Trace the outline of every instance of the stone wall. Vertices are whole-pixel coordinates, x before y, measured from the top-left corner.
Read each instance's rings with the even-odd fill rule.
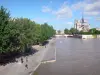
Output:
[[[96,38],[100,38],[100,35],[82,35],[82,39],[87,39]]]
[[[82,35],[82,39],[85,39],[94,38],[93,35]]]

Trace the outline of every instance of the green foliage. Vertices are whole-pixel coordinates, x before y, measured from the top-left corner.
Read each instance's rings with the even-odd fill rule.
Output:
[[[89,30],[89,33],[94,34],[100,34],[100,31],[96,30],[96,28],[93,28]]]
[[[79,31],[77,29],[73,28],[71,28],[70,31],[71,34],[77,34]]]
[[[48,39],[54,35],[55,33],[55,31],[52,26],[50,26],[46,23],[45,23],[41,25],[41,42],[43,42],[43,41]]]
[[[16,52],[24,52],[26,48],[30,47],[32,45],[39,44],[43,42],[51,37],[55,34],[55,31],[51,25],[50,27],[47,23],[41,24],[43,25],[38,24],[33,21],[29,20],[31,19],[23,18],[13,18],[13,19],[9,17],[10,16],[8,11],[7,13],[7,9],[5,9],[5,8],[1,6],[0,11],[0,53],[5,53],[14,52],[18,51]]]
[[[61,32],[62,31],[58,30],[58,34],[61,34]]]
[[[91,29],[87,32],[80,31],[79,33],[82,34],[86,34],[87,35],[92,34],[93,35],[100,34],[100,31],[96,30],[96,28],[93,28]]]
[[[91,35],[95,38],[97,38],[97,35]]]
[[[10,36],[8,34],[9,33],[9,30],[7,28],[9,22],[8,20],[11,18],[9,17],[9,12],[7,11],[7,9],[4,8],[2,5],[0,9],[0,53],[5,52],[6,51],[7,52],[8,51],[8,47],[7,46],[10,44],[8,43],[8,37]],[[7,44],[8,44],[8,45]]]
[[[72,27],[69,31],[67,28],[65,28],[64,33],[67,34],[83,34],[88,35],[92,34],[93,35],[100,34],[100,31],[96,30],[96,28],[93,28],[88,31],[89,32],[78,31],[77,29],[73,28]]]
[[[64,31],[65,34],[69,34],[70,32],[66,27]]]
[[[74,28],[70,28],[70,29],[69,31],[66,27],[64,30],[65,35],[66,34],[78,34],[80,32],[78,30]]]

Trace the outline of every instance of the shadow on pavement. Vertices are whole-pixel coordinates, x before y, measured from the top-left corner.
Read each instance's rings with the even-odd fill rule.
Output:
[[[12,52],[4,54],[5,53],[1,54],[0,55],[0,66],[4,66],[10,63],[18,62],[19,61],[15,59],[20,58],[21,58],[21,63],[23,63],[24,62],[22,57],[26,57],[30,55],[32,55],[38,51],[38,50],[35,49],[31,47],[31,48],[25,50],[25,52]]]
[[[37,50],[34,48],[30,47],[26,48],[25,46],[25,51],[23,52],[14,52],[4,53],[0,54],[0,66],[4,66],[10,63],[18,62],[19,61],[15,59],[21,58],[20,59],[21,63],[25,62],[23,61],[23,57],[28,57],[26,56],[32,55],[38,51],[39,50]],[[48,42],[50,41],[44,41],[41,45],[46,47],[46,44],[50,43]],[[27,58],[26,61],[28,60]]]
[[[44,46],[48,44],[49,42],[50,41],[45,41],[40,45]]]

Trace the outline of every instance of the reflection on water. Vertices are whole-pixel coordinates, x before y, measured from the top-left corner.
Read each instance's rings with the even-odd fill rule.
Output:
[[[80,39],[68,38],[58,38],[60,39],[56,39],[56,50],[57,50],[56,54],[57,58],[56,57],[56,62],[52,63],[41,64],[37,70],[36,69],[35,75],[100,75],[100,39],[92,39],[84,40]],[[62,43],[59,42],[62,41]]]

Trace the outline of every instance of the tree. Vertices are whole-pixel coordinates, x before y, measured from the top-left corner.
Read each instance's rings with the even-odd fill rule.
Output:
[[[88,31],[92,34],[95,34],[97,32],[96,28],[93,28]]]
[[[41,42],[42,42],[48,39],[54,35],[55,33],[55,31],[52,26],[50,26],[46,23],[45,23],[41,25]]]
[[[61,34],[61,30],[58,30],[58,34]]]
[[[97,28],[93,28],[89,30],[89,33],[92,34],[100,34],[100,31],[98,30],[95,29]]]
[[[64,31],[65,34],[69,34],[69,31],[66,27]]]
[[[72,34],[76,34],[77,30],[75,28],[71,28],[70,31]]]
[[[27,18],[10,18],[9,12],[7,12],[7,10],[3,7],[1,7],[0,10],[0,55],[1,53],[5,53],[20,52],[25,52],[25,50],[29,48],[33,45],[40,44],[38,43],[43,43],[43,42],[51,37],[55,34],[55,31],[52,26],[51,26],[46,23],[45,23],[41,25],[34,22]]]
[[[0,12],[0,53],[4,53],[8,51],[8,45],[9,47],[8,39],[9,35],[8,32],[9,34],[9,29],[7,28],[9,23],[10,15],[9,17],[9,12],[6,10],[8,9],[6,9],[2,6],[1,5]]]

